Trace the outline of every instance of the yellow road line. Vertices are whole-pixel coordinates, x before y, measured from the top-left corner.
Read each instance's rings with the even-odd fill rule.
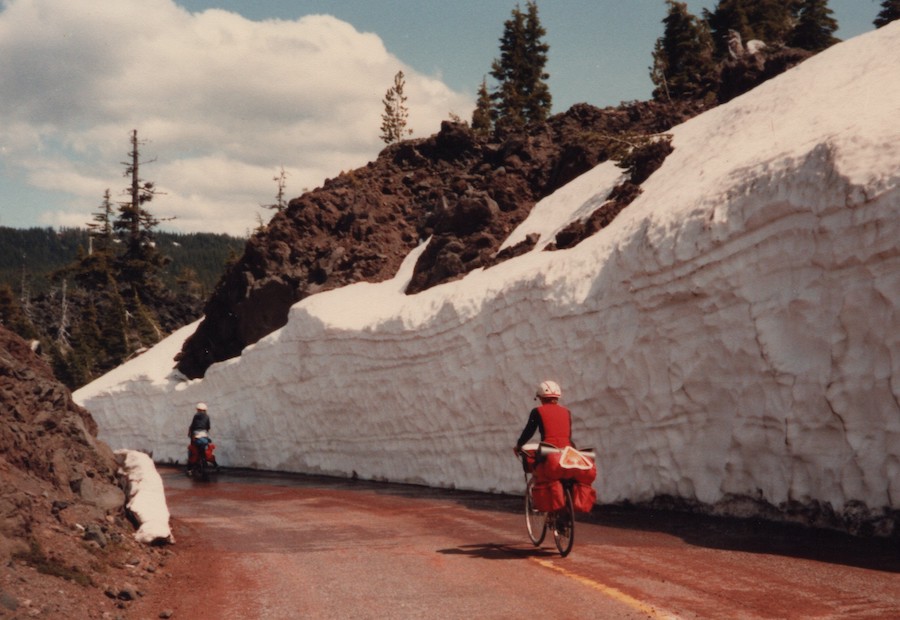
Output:
[[[677,620],[678,617],[634,598],[614,588],[569,571],[547,560],[531,557],[530,559],[544,567],[555,571],[582,584],[594,589],[613,599],[622,603],[642,613],[647,614],[650,618],[664,620]]]

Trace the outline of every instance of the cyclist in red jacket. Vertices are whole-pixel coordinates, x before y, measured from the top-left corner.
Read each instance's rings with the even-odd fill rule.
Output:
[[[540,383],[536,393],[536,399],[540,400],[541,404],[530,412],[527,423],[516,444],[516,453],[533,436],[536,430],[540,430],[541,440],[560,448],[570,446],[575,447],[571,437],[571,412],[557,403],[561,395],[561,387],[554,381],[547,380]]]
[[[188,470],[201,458],[207,458],[208,462],[214,467],[218,467],[215,457],[207,446],[215,447],[210,438],[209,433],[211,429],[211,423],[206,404],[201,402],[196,404],[196,410],[189,427],[188,434],[190,441],[188,453]]]

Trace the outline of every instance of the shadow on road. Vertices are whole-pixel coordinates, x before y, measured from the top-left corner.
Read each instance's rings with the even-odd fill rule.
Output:
[[[447,555],[456,555],[489,560],[523,560],[532,557],[549,557],[558,555],[548,550],[535,548],[525,548],[503,544],[491,543],[480,543],[439,550],[436,552]]]
[[[577,521],[610,528],[665,533],[679,538],[692,546],[799,558],[888,572],[900,573],[900,536],[885,538],[856,537],[836,531],[811,529],[800,525],[777,523],[756,519],[743,519],[707,516],[683,512],[623,506],[599,505],[589,514],[577,516]],[[455,502],[471,510],[512,513],[523,513],[522,498],[516,496],[432,488],[418,485],[367,481],[348,478],[223,468],[218,477],[220,482],[236,484],[268,484],[276,486],[310,487],[364,491],[410,498],[439,499]],[[554,554],[536,549],[524,549],[489,543],[484,543],[453,549],[440,550],[441,553],[465,555],[487,559],[520,559],[529,555]],[[166,485],[187,488],[194,484],[177,467],[159,466]],[[216,485],[215,481],[201,485]]]
[[[794,524],[777,523],[758,519],[745,519],[718,517],[680,512],[616,506],[597,506],[590,515],[581,520],[608,527],[665,533],[679,538],[690,545],[716,549],[783,556],[889,572],[900,572],[900,540],[896,537],[857,537],[841,532],[809,528]]]

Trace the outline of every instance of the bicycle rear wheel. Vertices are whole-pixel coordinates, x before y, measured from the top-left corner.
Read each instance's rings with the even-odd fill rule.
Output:
[[[566,557],[571,550],[574,542],[574,509],[571,488],[567,485],[564,490],[565,494],[565,506],[556,512],[554,523],[554,541],[562,557]]]
[[[205,455],[205,451],[201,451],[198,462],[197,467],[200,480],[205,481],[209,480],[208,466]]]
[[[533,505],[532,493],[532,489],[534,485],[534,479],[530,479],[527,484],[525,498],[525,515],[526,525],[530,539],[535,546],[539,546],[543,541],[545,537],[547,529],[547,514],[535,509]]]

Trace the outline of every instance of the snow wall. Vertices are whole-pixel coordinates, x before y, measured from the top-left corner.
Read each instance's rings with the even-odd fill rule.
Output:
[[[900,22],[838,45],[749,93],[672,130],[674,151],[644,186],[644,193],[607,228],[571,250],[531,253],[411,297],[403,294],[415,254],[390,283],[357,284],[309,298],[292,308],[289,323],[232,360],[214,365],[203,380],[183,381],[171,374],[173,356],[193,326],[74,394],[99,423],[101,438],[113,447],[152,451],[156,461],[185,461],[187,424],[197,401],[208,402],[222,465],[347,476],[497,492],[522,493],[522,473],[510,450],[525,421],[536,381],[552,377],[563,385],[563,402],[573,410],[576,443],[597,448],[600,475],[596,483],[600,502],[645,502],[664,496],[726,514],[778,513],[810,522],[861,519],[889,532],[900,505],[900,128]],[[605,163],[541,202],[509,241],[538,230],[545,244],[559,228],[602,202],[621,172]]]

